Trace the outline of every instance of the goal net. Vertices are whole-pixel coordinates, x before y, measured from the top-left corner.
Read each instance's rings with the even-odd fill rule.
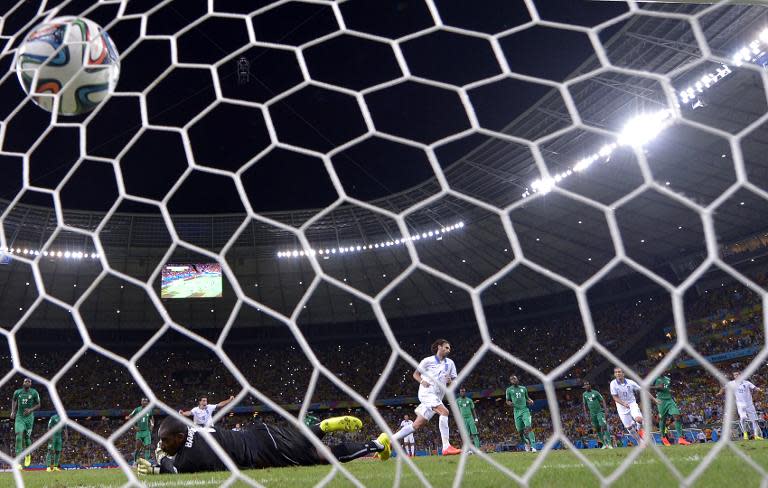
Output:
[[[764,388],[768,180],[766,112],[768,9],[759,2],[548,1],[316,0],[239,2],[226,0],[88,1],[10,0],[0,8],[0,393],[2,482],[31,483],[25,469],[115,467],[114,483],[140,487],[151,482],[132,467],[138,458],[152,459],[158,439],[154,423],[150,449],[137,448],[141,398],[157,420],[179,417],[207,398],[218,429],[245,429],[258,422],[297,427],[330,462],[328,468],[301,475],[311,485],[395,486],[613,484],[638,479],[686,485],[708,479],[714,468],[765,481],[767,456],[747,443],[762,437],[768,407],[749,385]],[[27,39],[39,24],[67,16],[98,24],[115,44],[117,87],[99,103],[73,79],[83,113],[63,115],[68,89],[18,64]],[[393,441],[394,460],[370,468],[334,459],[329,447],[343,439],[365,442],[383,432],[391,437],[419,403],[413,372],[438,338],[448,339],[459,375],[446,389],[451,445],[463,450],[456,460],[418,458],[442,453],[445,443],[435,418],[415,433],[417,460]],[[228,470],[209,483],[284,486],[292,475],[241,469],[207,430],[199,431]],[[361,432],[315,438],[312,421],[342,414],[356,415],[365,424]],[[70,64],[74,50],[56,49],[38,65]],[[25,377],[39,394],[40,410],[25,415],[26,396]],[[623,392],[622,374],[636,383],[637,411]],[[23,436],[17,416],[34,418]],[[619,449],[612,458],[594,450],[600,447]],[[97,54],[91,37],[82,56]],[[515,390],[531,397],[516,404]]]

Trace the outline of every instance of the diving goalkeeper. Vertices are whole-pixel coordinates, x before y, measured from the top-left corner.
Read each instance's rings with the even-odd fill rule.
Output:
[[[299,430],[293,427],[279,427],[258,423],[241,431],[206,429],[239,468],[253,469],[294,466],[306,466],[330,463],[324,454],[318,451],[308,438]],[[160,441],[156,450],[156,459],[159,466],[154,466],[145,459],[138,459],[138,474],[169,474],[227,470],[226,466],[198,430],[175,418],[167,417],[160,426],[158,433]],[[329,449],[340,462],[347,462],[369,454],[377,453],[382,461],[388,459],[392,453],[388,436],[382,433],[378,438],[365,443],[344,442]],[[309,428],[319,438],[330,432],[351,432],[360,430],[362,423],[357,417],[344,416],[327,419]]]

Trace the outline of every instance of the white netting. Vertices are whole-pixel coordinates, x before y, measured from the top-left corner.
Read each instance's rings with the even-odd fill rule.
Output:
[[[117,92],[111,99],[136,96],[140,104],[140,128],[111,159],[89,154],[86,127],[98,118],[103,105],[82,121],[70,122],[54,114],[34,139],[42,139],[52,127],[75,129],[80,138],[80,157],[50,190],[30,182],[30,161],[36,145],[23,152],[6,151],[14,118],[25,108],[24,102],[4,113],[0,133],[4,156],[24,158],[23,188],[53,196],[57,229],[29,253],[19,248],[4,227],[0,235],[0,248],[12,250],[13,260],[30,265],[37,296],[2,333],[9,343],[14,368],[3,379],[4,384],[21,373],[47,389],[50,400],[68,426],[107,449],[133,485],[142,483],[113,443],[133,427],[129,422],[105,439],[68,418],[55,387],[88,350],[124,366],[140,389],[151,393],[150,404],[175,415],[174,405],[167,405],[140,373],[136,364],[169,329],[212,351],[243,388],[234,404],[251,395],[298,426],[312,439],[309,429],[273,400],[255,388],[225,353],[223,346],[241,308],[252,307],[288,328],[313,368],[299,418],[305,414],[318,382],[324,378],[361,406],[386,432],[393,432],[374,404],[402,358],[413,368],[419,361],[401,347],[382,305],[414,273],[437,279],[469,295],[482,345],[468,363],[458,365],[460,385],[487,356],[496,355],[542,382],[550,410],[553,435],[544,443],[544,451],[522,475],[470,445],[465,426],[458,423],[466,451],[460,458],[453,486],[462,484],[469,450],[515,482],[526,484],[536,475],[557,443],[563,443],[605,485],[620,478],[644,450],[633,449],[616,470],[606,475],[564,433],[555,384],[592,350],[628,371],[633,370],[598,340],[587,292],[621,264],[671,294],[677,344],[654,366],[641,384],[646,387],[683,352],[698,360],[723,385],[727,378],[688,343],[683,295],[714,265],[762,298],[764,318],[768,296],[757,284],[722,259],[714,215],[740,191],[748,191],[758,199],[768,200],[768,192],[749,180],[741,143],[768,118],[758,106],[758,116],[734,127],[683,115],[688,105],[705,102],[704,90],[725,82],[729,73],[719,72],[681,87],[671,83],[698,68],[708,74],[710,64],[735,70],[734,61],[714,54],[701,19],[709,25],[728,8],[753,8],[722,5],[700,6],[687,13],[645,7],[640,3],[628,0],[626,12],[590,27],[543,20],[534,0],[523,2],[531,21],[490,33],[450,25],[443,20],[443,4],[434,0],[423,0],[432,26],[393,39],[348,27],[343,1],[306,0],[302,2],[277,1],[246,14],[219,11],[214,0],[207,1],[206,12],[168,36],[148,32],[149,17],[174,2],[166,0],[138,12],[126,1],[102,1],[86,7],[80,2],[39,2],[33,15],[13,32],[8,31],[13,16],[36,3],[21,0],[7,8],[0,22],[6,85],[17,77],[11,61],[20,39],[33,26],[70,8],[86,18],[102,7],[114,8],[103,27],[108,31],[121,22],[137,21],[139,37],[131,46],[112,35],[123,59],[147,39],[171,43],[171,67],[209,70],[215,99],[262,112],[269,146],[235,170],[212,168],[199,161],[189,130],[217,106],[209,104],[180,127],[150,124],[149,93],[173,73],[164,69],[140,92]],[[569,359],[542,372],[539,364],[528,364],[492,341],[481,296],[522,266],[576,295],[586,341]],[[369,396],[348,386],[318,358],[299,325],[300,315],[325,282],[370,306],[393,353]],[[558,196],[605,217],[609,256],[582,279],[559,267],[544,265],[526,254],[527,246],[511,215],[532,202]],[[621,209],[649,190],[698,218],[705,244],[704,257],[677,283],[651,271],[645,261],[625,249],[626,232],[616,216]],[[384,208],[350,195],[338,174],[335,158],[370,136],[423,151],[436,178],[435,189],[419,202]],[[416,219],[446,197],[498,218],[513,259],[492,272],[467,282],[435,262],[417,246],[420,232],[440,231],[459,222],[440,222],[429,228]],[[321,160],[338,197],[320,212],[306,215],[297,227],[256,211],[243,179],[268,151],[277,147]],[[199,336],[168,311],[156,288],[162,268],[179,245],[220,265],[237,298],[218,341]],[[641,144],[671,126],[697,129],[700,134],[726,141],[735,175],[713,198],[691,198],[658,178]],[[300,247],[275,249],[309,261],[313,275],[289,311],[257,300],[247,292],[227,256],[252,223],[295,236]],[[380,247],[397,247],[407,253],[406,263],[384,282],[367,287],[350,285],[343,275],[321,264],[328,251],[321,231],[331,226],[344,204],[394,225],[380,225],[388,233]],[[509,190],[515,198],[504,198],[499,206],[461,189],[455,171],[441,165],[437,150],[470,134],[477,134],[529,148],[535,178]],[[80,310],[102,281],[115,277],[144,291],[163,323],[148,342],[127,359],[94,342]],[[553,89],[561,97],[569,119],[561,127],[530,140],[511,131],[491,130],[479,118],[471,91],[502,80],[529,82]],[[193,171],[229,179],[248,215],[222,246],[205,247],[184,237],[170,209],[173,197]],[[119,214],[120,201],[130,196],[130,200],[157,207],[173,244],[144,280],[111,266],[101,234]],[[363,132],[346,141],[323,136],[306,147],[276,128],[272,118],[285,100],[308,86],[340,93],[359,110]],[[501,41],[533,27],[557,29],[586,36],[597,58],[562,83],[514,71]],[[402,86],[436,88],[462,107],[466,121],[448,133],[410,138],[393,127],[379,127],[369,106],[386,90]],[[341,86],[313,79],[304,53],[342,35],[388,45],[401,76],[362,87]],[[414,75],[402,45],[438,31],[486,42],[499,70],[481,79],[451,83]],[[45,378],[22,366],[16,335],[46,301],[70,313],[84,344],[52,378]],[[614,64],[605,34],[619,32],[622,24],[638,16],[684,22],[693,38],[686,46],[670,38],[656,41],[686,55],[684,65],[648,68]],[[147,129],[170,132],[180,137],[187,165],[176,177],[176,182],[157,199],[131,195],[120,161]],[[238,62],[236,75],[244,84],[259,76],[237,60],[252,46],[295,54],[301,74],[297,83],[262,101],[232,100],[225,95],[219,69]],[[631,89],[655,108],[649,118],[620,134],[614,122],[598,125],[582,115],[603,99],[584,104],[572,94],[598,75],[608,73],[644,80]],[[87,160],[114,166],[119,197],[96,227],[88,231],[65,222],[61,192]],[[51,293],[41,270],[56,238],[68,232],[91,239],[102,269],[73,304]],[[339,28],[297,46],[260,40],[252,20],[288,4],[319,5]],[[624,195],[606,202],[565,187],[565,182],[622,149],[636,158],[641,182]],[[229,51],[211,40],[211,48],[223,52],[212,65],[180,62],[176,41],[211,17],[245,22],[250,45]],[[722,449],[731,449],[765,479],[766,470],[730,442],[718,442],[689,474],[683,474],[654,443],[648,444],[682,485],[696,481]],[[559,139],[577,129],[606,144],[562,157],[555,169],[549,156]],[[739,69],[755,75],[764,97],[767,73],[749,62],[765,45],[759,43],[738,60]],[[367,242],[339,242],[332,255],[377,250],[380,239],[362,232]],[[397,484],[404,463],[425,487],[431,484],[416,465],[398,447]],[[358,486],[364,485],[343,465],[335,461],[327,477],[317,482],[322,487],[341,474]],[[226,483],[261,484],[244,474],[215,446],[233,473]],[[5,223],[24,194],[21,190],[0,215],[0,223]],[[744,372],[752,375],[768,353],[763,347]],[[51,433],[36,438],[29,450],[43,448]],[[2,452],[0,460],[15,465],[23,458]],[[453,389],[447,393],[454,418],[459,418]],[[651,412],[651,397],[643,392],[642,409]],[[734,413],[733,395],[727,395],[726,412]],[[721,436],[730,438],[731,423],[725,422]],[[15,482],[22,486],[21,472],[15,470]],[[499,179],[520,177],[500,172]],[[658,130],[646,137],[649,125]],[[650,414],[644,420],[650,432]],[[216,416],[221,420],[230,406]]]

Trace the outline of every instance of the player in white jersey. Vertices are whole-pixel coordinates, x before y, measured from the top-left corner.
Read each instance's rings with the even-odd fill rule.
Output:
[[[456,368],[454,362],[447,357],[452,349],[450,343],[444,339],[438,339],[432,344],[431,349],[434,355],[423,359],[412,377],[419,383],[418,398],[421,403],[415,410],[417,417],[411,426],[402,427],[392,438],[392,442],[396,442],[406,437],[423,426],[433,417],[435,413],[439,414],[439,429],[441,434],[443,455],[458,455],[462,451],[450,445],[449,440],[449,412],[443,403],[446,389],[457,376]]]
[[[212,427],[213,423],[213,414],[217,408],[223,407],[232,401],[233,401],[234,397],[230,395],[229,399],[221,401],[217,404],[208,404],[208,400],[206,396],[200,398],[198,406],[188,411],[183,410],[179,410],[179,414],[193,418],[193,423],[198,427],[205,428]]]
[[[407,455],[411,457],[415,457],[415,441],[413,433],[411,433],[403,438],[403,444]],[[408,414],[405,414],[400,424],[400,429],[407,428],[407,427],[412,429],[414,422],[410,419]]]
[[[625,428],[628,432],[639,444],[644,435],[642,428],[643,420],[642,413],[637,403],[635,396],[635,391],[640,391],[641,387],[634,381],[625,377],[622,369],[617,366],[614,370],[615,379],[610,382],[610,392],[615,403],[618,414]]]
[[[762,433],[758,424],[756,411],[752,396],[752,390],[761,392],[762,390],[746,379],[739,379],[740,371],[733,371],[733,379],[725,386],[721,388],[717,395],[721,396],[727,388],[734,392],[737,410],[739,417],[739,424],[745,440],[749,440],[749,435],[745,420],[752,423],[754,439],[758,440],[763,439]]]

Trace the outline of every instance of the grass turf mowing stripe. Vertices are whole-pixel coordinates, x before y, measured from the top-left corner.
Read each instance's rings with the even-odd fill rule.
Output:
[[[568,451],[552,451],[536,474],[532,476],[530,486],[547,487],[599,486],[598,480]],[[23,473],[26,486],[34,488],[87,488],[120,486],[127,481],[121,471],[83,470],[53,473],[41,472]],[[729,486],[736,482],[743,488],[759,485],[762,480],[759,474],[728,449],[724,449],[715,459],[697,482],[696,486],[709,487]],[[247,475],[267,487],[312,487],[330,471],[328,466],[243,471]],[[662,486],[676,486],[678,481],[649,449],[639,457],[618,480],[616,485],[639,484]],[[396,462],[356,461],[345,465],[365,486],[390,488],[394,480]],[[475,488],[482,487],[513,486],[510,480],[475,455],[467,460],[462,486]],[[197,487],[216,486],[228,478],[228,473],[205,473],[207,474],[143,477],[143,481],[152,488]],[[416,465],[434,486],[444,486],[451,483],[456,473],[458,458],[422,457],[415,460]],[[684,476],[691,473],[704,458],[713,445],[702,445],[665,447],[661,450]],[[613,472],[629,453],[628,449],[582,451],[604,476]],[[492,455],[496,461],[522,476],[539,454],[527,453],[501,453]],[[735,443],[761,466],[768,468],[768,442],[751,441]],[[401,487],[420,487],[418,478],[404,465],[401,481]],[[329,486],[346,487],[352,484],[338,473]],[[12,475],[5,473],[0,476],[0,486],[13,486]],[[242,482],[234,486],[246,486]]]

